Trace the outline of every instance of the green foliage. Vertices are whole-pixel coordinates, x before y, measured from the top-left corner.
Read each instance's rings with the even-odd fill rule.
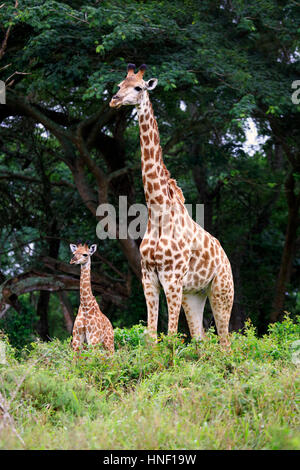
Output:
[[[20,300],[22,307],[22,315],[21,315],[12,309],[4,317],[0,319],[0,330],[4,330],[6,334],[9,339],[10,344],[16,349],[20,350],[34,339],[34,328],[37,321],[37,317],[34,309],[30,303],[28,295],[24,295]]]
[[[24,441],[27,449],[215,449],[300,449],[300,436],[297,430],[298,412],[296,398],[299,376],[297,368],[290,355],[291,346],[300,334],[300,325],[287,317],[281,324],[276,323],[263,338],[257,338],[254,327],[249,323],[244,335],[232,334],[232,353],[225,353],[219,348],[217,336],[210,330],[206,341],[187,343],[182,335],[170,337],[161,336],[156,345],[148,338],[142,325],[136,325],[129,329],[116,329],[116,353],[112,358],[99,348],[89,348],[82,352],[80,358],[75,359],[68,340],[63,342],[56,340],[49,343],[35,342],[16,362],[13,350],[7,350],[7,364],[1,365],[0,390],[5,397],[13,397],[10,409],[17,431]],[[22,448],[21,443],[10,428],[0,434],[0,448]]]
[[[232,109],[230,113],[233,117],[229,127],[232,131],[232,126],[235,125],[242,130],[245,128],[245,123],[247,119],[251,116],[256,107],[255,99],[252,94],[248,94],[243,96],[240,101],[234,104]],[[245,136],[241,138],[245,141]]]
[[[260,341],[257,337],[256,330],[249,319],[246,325],[245,331],[246,341],[244,341],[238,333],[233,333],[235,351],[236,353],[236,358],[238,359],[240,353],[240,359],[242,362],[244,355],[250,356],[255,360],[271,361],[274,359],[291,360],[292,350],[291,345],[300,338],[300,319],[298,316],[295,322],[287,315],[282,323],[269,324],[268,333],[263,336],[263,341]]]
[[[146,330],[144,325],[139,324],[133,326],[130,328],[115,328],[114,331],[115,344],[117,348],[119,348],[127,345],[132,348],[145,345],[145,338]]]
[[[255,2],[240,0],[222,2],[182,0],[166,1],[117,0],[64,2],[52,0],[23,0],[16,9],[14,2],[3,2],[1,9],[1,30],[11,27],[7,46],[1,61],[1,80],[8,80],[17,71],[13,84],[7,90],[7,106],[1,106],[0,172],[1,180],[1,274],[7,279],[29,270],[46,269],[41,260],[49,254],[49,236],[62,238],[58,259],[65,261],[69,258],[68,243],[84,236],[94,241],[97,222],[86,201],[98,200],[99,188],[90,164],[84,163],[83,174],[87,186],[85,196],[75,177],[79,159],[78,132],[82,128],[90,163],[106,175],[115,169],[128,168],[132,183],[132,201],[145,203],[139,161],[140,156],[137,122],[130,107],[115,113],[108,108],[109,99],[124,76],[127,62],[147,63],[147,77],[158,77],[158,85],[151,98],[158,121],[166,165],[183,190],[187,203],[205,203],[209,220],[206,228],[221,241],[232,264],[241,316],[250,317],[260,333],[266,332],[285,238],[288,210],[284,185],[291,165],[299,157],[299,107],[291,102],[292,84],[299,76],[299,18],[297,2],[266,0]],[[114,326],[126,327],[146,319],[144,296],[139,282],[134,279],[129,301],[106,306]],[[117,240],[108,240],[100,243],[97,251],[123,273],[127,273],[128,263]],[[295,312],[299,282],[299,259],[295,256],[291,280],[286,286],[285,309]],[[51,294],[49,325],[52,336],[65,337],[60,309]],[[264,142],[256,153],[245,147],[248,118],[256,125],[258,135]],[[18,335],[20,319],[16,316],[9,327],[12,334]],[[90,117],[100,112],[99,128],[89,127]],[[109,187],[109,202],[116,203],[117,193],[112,183]],[[113,280],[116,274],[107,264],[99,268]],[[110,159],[119,148],[122,159],[110,167]],[[20,335],[19,346],[25,344],[25,335],[29,339],[28,324]],[[295,193],[299,193],[299,178],[294,163]],[[26,242],[34,244],[32,251],[23,249]],[[50,227],[54,218],[57,222],[56,231]],[[102,156],[108,147],[109,158]],[[104,124],[100,124],[102,117],[107,115]],[[25,104],[31,107],[24,112]]]

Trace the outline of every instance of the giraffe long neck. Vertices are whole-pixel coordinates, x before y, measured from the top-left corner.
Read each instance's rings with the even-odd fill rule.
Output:
[[[144,97],[138,108],[138,112],[140,133],[142,173],[145,196],[148,207],[152,204],[157,204],[161,205],[167,203],[169,200],[168,185],[169,173],[164,164],[162,157],[162,150],[160,143],[159,133],[156,119],[155,119],[152,106],[149,97],[148,92],[145,92]]]
[[[82,265],[81,265],[80,286],[80,302],[82,306],[87,305],[90,301],[93,296],[93,295],[91,287],[91,262],[89,259],[86,264]]]

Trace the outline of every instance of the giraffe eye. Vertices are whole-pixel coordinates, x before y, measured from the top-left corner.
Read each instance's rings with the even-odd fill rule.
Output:
[[[83,254],[84,258],[85,257],[89,256],[87,254]]]
[[[143,89],[142,88],[138,86],[134,88],[134,89],[139,92]]]

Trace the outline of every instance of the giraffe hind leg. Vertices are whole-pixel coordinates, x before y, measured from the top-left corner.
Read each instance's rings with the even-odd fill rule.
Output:
[[[221,346],[226,349],[230,349],[229,334],[229,322],[232,308],[234,293],[233,282],[231,273],[227,273],[225,276],[218,275],[213,279],[210,290],[208,295],[216,326],[220,341]]]
[[[188,294],[184,293],[182,299],[182,305],[185,313],[189,328],[190,332],[192,338],[201,339],[205,337],[203,326],[203,313],[207,297],[207,295],[195,294]]]

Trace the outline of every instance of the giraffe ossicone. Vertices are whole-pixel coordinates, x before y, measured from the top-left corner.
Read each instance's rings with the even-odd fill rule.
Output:
[[[80,283],[80,306],[74,324],[73,330],[72,347],[74,351],[79,351],[85,342],[90,345],[102,344],[104,348],[112,353],[114,352],[114,331],[111,323],[107,317],[101,311],[96,299],[93,295],[91,287],[91,257],[95,252],[97,248],[96,243],[89,247],[87,243],[78,242],[77,244],[70,244],[70,248],[73,255],[69,264],[80,264],[81,268]]]
[[[168,334],[177,333],[181,304],[184,310],[192,337],[201,339],[204,335],[203,322],[203,310],[208,296],[222,346],[229,347],[229,339],[228,330],[234,295],[234,288],[231,265],[218,240],[193,221],[184,205],[184,196],[176,181],[172,179],[163,161],[158,129],[148,91],[153,90],[158,82],[156,78],[151,78],[146,82],[143,77],[146,68],[143,64],[135,74],[135,64],[128,64],[126,78],[119,83],[119,91],[111,98],[110,107],[117,108],[126,105],[134,105],[138,114],[140,134],[142,178],[148,211],[148,220],[147,229],[140,247],[143,286],[147,307],[148,332],[156,339],[159,302],[159,293],[162,286],[166,296],[168,307]]]

